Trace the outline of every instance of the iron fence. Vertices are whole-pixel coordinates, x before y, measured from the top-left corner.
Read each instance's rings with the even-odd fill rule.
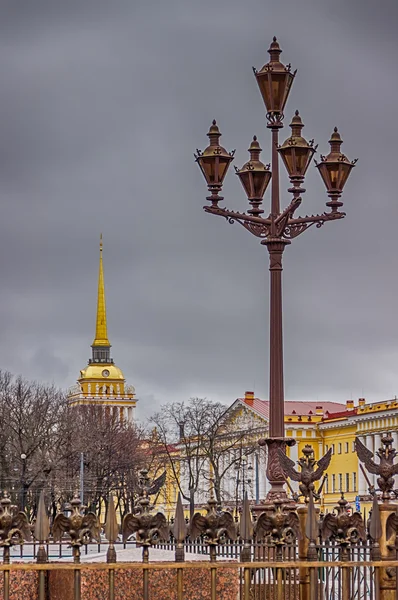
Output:
[[[31,599],[51,600],[49,584],[53,571],[71,575],[73,582],[73,600],[90,599],[99,599],[94,593],[86,588],[82,596],[82,582],[92,572],[101,577],[102,597],[115,600],[121,572],[134,573],[135,597],[145,600],[159,600],[158,587],[155,582],[159,572],[168,572],[170,576],[167,597],[178,600],[191,600],[192,596],[187,584],[192,578],[194,573],[199,571],[203,588],[198,598],[232,600],[231,591],[236,593],[236,600],[361,600],[377,600],[382,597],[377,583],[381,576],[381,572],[389,569],[396,570],[398,566],[398,561],[354,562],[331,561],[327,563],[323,561],[263,562],[243,563],[224,561],[214,563],[205,561],[182,563],[171,562],[127,563],[109,563],[105,562],[74,564],[69,562],[40,564],[35,563],[0,565],[0,569],[3,573],[3,600],[10,600],[12,592],[11,582],[16,573],[36,573],[36,589],[31,589]],[[229,586],[223,590],[219,584],[219,573],[229,573]],[[300,574],[304,570],[308,575],[308,584],[300,580]],[[398,591],[395,585],[391,598],[395,598]],[[129,599],[128,589],[120,597]]]

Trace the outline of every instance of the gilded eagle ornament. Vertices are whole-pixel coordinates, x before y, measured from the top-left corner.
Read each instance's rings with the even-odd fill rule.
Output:
[[[321,533],[323,540],[334,539],[341,547],[346,547],[351,544],[360,541],[366,540],[366,529],[362,515],[358,511],[351,514],[348,509],[348,503],[342,494],[334,513],[329,513],[324,516],[321,526]]]
[[[76,493],[71,502],[72,514],[68,518],[61,512],[55,517],[52,530],[54,542],[60,542],[65,532],[70,538],[70,545],[75,551],[75,558],[79,556],[79,550],[81,546],[89,543],[93,540],[100,544],[100,524],[96,515],[92,511],[82,515],[81,508],[81,500]]]
[[[292,544],[297,539],[301,539],[300,525],[298,515],[287,507],[281,498],[276,498],[273,503],[273,510],[261,513],[255,525],[256,540],[260,540],[265,537],[269,539],[270,544],[274,546],[281,546],[285,544]]]
[[[7,492],[4,492],[3,496],[0,501],[0,546],[8,549],[12,546],[18,544],[23,544],[24,541],[31,541],[31,529],[27,517],[25,513],[16,509],[16,507],[11,506],[11,501]]]
[[[365,466],[366,470],[370,473],[378,476],[377,483],[382,494],[382,500],[390,500],[394,485],[394,476],[398,474],[398,463],[394,464],[394,460],[397,452],[392,446],[393,438],[390,434],[386,434],[381,439],[383,446],[377,450],[375,454],[362,443],[358,437],[355,439],[355,448],[359,459]],[[379,459],[379,465],[373,460],[376,455]]]
[[[237,539],[237,529],[232,514],[226,511],[216,511],[217,504],[215,499],[211,497],[206,508],[207,512],[205,517],[200,513],[195,513],[191,520],[190,529],[190,538],[193,540],[202,535],[206,543],[210,546],[216,546],[225,543],[228,539],[233,541]]]
[[[136,542],[143,546],[145,561],[147,558],[148,547],[161,541],[168,540],[170,533],[166,518],[163,514],[159,512],[155,514],[151,513],[152,508],[149,496],[158,492],[164,484],[166,475],[165,472],[151,483],[146,468],[140,471],[139,489],[140,495],[135,514],[131,513],[125,515],[122,525],[122,535],[124,543],[133,535],[135,534]]]
[[[320,500],[320,491],[316,492],[314,482],[320,480],[327,469],[330,463],[332,455],[332,447],[328,451],[320,460],[316,461],[314,455],[314,451],[311,445],[306,444],[302,450],[303,456],[296,462],[302,471],[297,471],[295,467],[295,462],[287,457],[285,453],[279,450],[278,457],[285,476],[294,481],[299,482],[300,495],[304,497],[305,502],[308,503],[311,491],[315,500]]]

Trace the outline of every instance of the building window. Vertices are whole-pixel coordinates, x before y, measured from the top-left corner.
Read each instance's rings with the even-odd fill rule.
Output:
[[[335,490],[336,486],[336,477],[334,473],[332,476],[332,493],[335,493],[336,489]]]
[[[329,448],[329,447],[326,443],[325,448],[325,452],[328,452]]]
[[[345,444],[345,453],[348,453],[349,451],[349,444],[347,441]]]
[[[332,451],[332,455],[334,455],[335,451],[335,445],[333,444],[331,445]]]
[[[340,493],[343,492],[343,478],[342,474],[339,474],[338,476],[339,488],[338,490]]]
[[[329,492],[329,479],[330,478],[326,477],[325,484],[325,493],[328,494]]]
[[[341,454],[342,452],[342,445],[340,442],[338,445],[338,454]]]
[[[349,487],[350,489],[350,474],[348,473],[346,473],[346,492],[349,492],[350,491]]]
[[[356,491],[357,489],[357,483],[356,478],[357,480],[357,476],[356,472],[353,472],[352,475],[353,487],[353,491]]]
[[[354,454],[356,449],[355,448],[355,441],[353,441],[352,444],[352,451]]]

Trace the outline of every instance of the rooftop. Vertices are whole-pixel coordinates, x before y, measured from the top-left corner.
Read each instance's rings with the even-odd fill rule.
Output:
[[[323,417],[328,413],[335,413],[345,411],[346,405],[341,403],[333,402],[305,401],[285,401],[285,417],[302,417],[317,416],[318,418]],[[269,400],[262,400],[256,397],[249,392],[242,398],[238,398],[238,400],[249,406],[260,415],[269,420]]]

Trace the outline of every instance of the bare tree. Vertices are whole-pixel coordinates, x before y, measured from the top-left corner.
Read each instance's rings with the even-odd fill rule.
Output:
[[[1,454],[1,481],[3,489],[8,488],[22,508],[30,508],[31,501],[27,504],[28,491],[45,481],[60,456],[63,444],[60,426],[60,419],[66,405],[66,399],[63,392],[54,387],[27,381],[20,377],[14,378],[7,372],[0,371],[0,424],[1,432],[0,436]]]
[[[199,490],[205,458],[201,446],[201,439],[198,439],[197,432],[203,430],[205,424],[203,412],[190,405],[183,403],[173,403],[161,407],[160,411],[151,417],[150,421],[155,427],[154,434],[156,438],[155,447],[161,446],[163,450],[163,455],[166,459],[170,467],[172,477],[177,485],[182,497],[189,503],[191,518],[195,509],[195,497]]]
[[[1,489],[10,491],[13,501],[34,516],[41,488],[46,490],[53,517],[79,488],[80,458],[83,453],[84,461],[85,501],[101,510],[111,491],[115,493],[122,513],[128,511],[133,499],[136,488],[136,472],[142,465],[142,433],[137,427],[125,424],[114,418],[100,407],[70,407],[64,392],[54,387],[16,377],[7,372],[0,371],[0,479]]]
[[[69,441],[68,464],[68,476],[75,487],[79,479],[82,456],[84,469],[84,502],[92,508],[98,509],[102,513],[103,507],[107,505],[108,498],[111,491],[116,496],[117,504],[122,516],[130,510],[131,505],[134,501],[134,494],[137,487],[137,470],[143,466],[143,454],[141,443],[143,435],[141,430],[135,426],[122,422],[111,413],[101,407],[91,406],[69,408],[69,417],[73,425],[73,435]]]
[[[150,422],[155,426],[158,438],[158,443],[162,445],[174,478],[183,498],[189,502],[191,518],[194,512],[196,496],[211,482],[216,499],[221,504],[223,500],[223,482],[232,467],[255,450],[256,437],[254,425],[249,423],[243,429],[239,429],[224,405],[199,398],[192,398],[186,403],[172,403],[161,407],[160,411],[151,417]]]

